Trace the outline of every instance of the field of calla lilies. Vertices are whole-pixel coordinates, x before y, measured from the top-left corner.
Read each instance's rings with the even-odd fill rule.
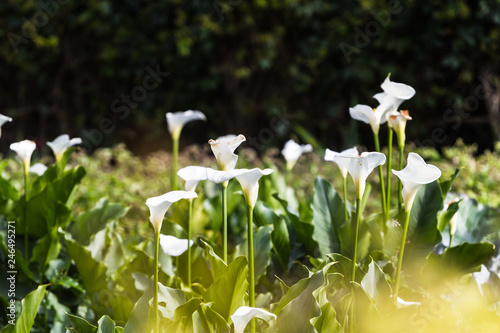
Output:
[[[78,148],[83,140],[62,135],[47,144],[54,154],[34,163],[31,157],[37,146],[29,139],[11,144],[0,165],[0,244],[1,268],[3,273],[0,320],[4,332],[299,332],[500,332],[500,205],[488,204],[490,199],[462,184],[472,171],[450,163],[431,163],[437,153],[406,146],[405,128],[413,115],[399,106],[416,94],[411,86],[391,81],[389,75],[381,85],[383,92],[374,95],[377,106],[357,105],[348,110],[353,119],[366,123],[366,130],[372,130],[376,151],[363,151],[360,145],[336,152],[289,140],[282,149],[280,159],[253,156],[244,149],[245,135],[225,135],[208,141],[205,147],[194,147],[199,156],[208,149],[214,157],[193,159],[179,152],[181,132],[188,122],[207,120],[200,110],[165,114],[174,147],[163,159],[153,157],[145,162],[129,156],[125,149],[104,150],[88,156]],[[15,120],[0,114],[0,126],[15,126]],[[488,157],[500,171],[499,151],[494,151]],[[387,144],[379,143],[379,131],[387,128]],[[492,174],[492,188],[499,186]],[[130,180],[130,173],[143,181]],[[317,170],[329,170],[326,177]]]

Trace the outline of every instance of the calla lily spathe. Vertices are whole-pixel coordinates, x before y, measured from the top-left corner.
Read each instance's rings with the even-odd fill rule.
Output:
[[[206,121],[206,117],[201,111],[193,110],[189,110],[182,112],[178,112],[172,113],[170,112],[166,114],[166,119],[168,124],[168,128],[173,138],[178,139],[183,128],[186,123],[197,120],[201,120]]]
[[[19,142],[13,143],[10,145],[10,149],[16,152],[18,157],[21,161],[22,162],[25,169],[25,173],[28,173],[28,169],[29,171],[31,157],[33,153],[36,148],[36,146],[35,142],[28,140],[24,140]]]
[[[288,140],[285,144],[281,152],[286,161],[286,168],[290,171],[294,166],[296,162],[301,155],[305,153],[312,152],[314,148],[310,144],[302,145],[298,144],[293,140]]]
[[[29,172],[32,173],[37,174],[35,175],[41,176],[44,174],[47,169],[47,165],[46,167],[45,165],[40,163],[36,163],[29,168]]]
[[[163,195],[146,199],[146,204],[150,210],[150,221],[154,228],[155,232],[160,232],[164,216],[169,208],[173,203],[183,199],[197,198],[197,194],[193,191],[172,191]]]
[[[245,198],[247,204],[252,210],[255,205],[257,200],[259,187],[259,181],[262,176],[271,174],[274,171],[270,168],[262,170],[258,168],[252,169],[238,169],[244,173],[236,177],[240,184],[242,188]]]
[[[66,150],[70,147],[77,145],[82,144],[82,139],[78,137],[74,138],[70,140],[69,135],[65,134],[62,134],[52,141],[51,142],[47,142],[47,144],[52,150],[55,156],[57,162],[58,161],[59,161]]]
[[[407,121],[413,119],[409,116],[409,112],[406,110],[402,110],[398,112],[391,112],[391,113],[388,118],[389,123],[396,133],[398,140],[398,146],[400,147],[404,147],[405,143],[405,129]]]
[[[230,317],[234,324],[234,333],[243,333],[245,328],[250,321],[255,318],[259,318],[269,323],[272,327],[277,317],[276,315],[261,309],[253,307],[243,306],[235,311]]]
[[[426,164],[422,157],[415,153],[409,153],[406,167],[402,170],[398,171],[392,169],[392,171],[401,181],[403,185],[402,191],[402,195],[405,205],[405,211],[410,212],[414,199],[420,187],[425,184],[428,184],[438,179],[441,175],[440,169],[433,165]]]
[[[2,114],[0,114],[0,138],[1,136],[1,127],[7,122],[12,122],[12,118],[9,117]]]
[[[325,151],[325,155],[324,160],[327,161],[334,162],[338,165],[342,175],[344,179],[345,178],[347,177],[348,170],[342,165],[338,164],[335,160],[335,156],[339,155],[341,156],[352,157],[356,157],[360,154],[359,153],[356,147],[354,147],[341,151],[343,152],[336,152],[331,150],[327,148]]]
[[[225,171],[215,170],[211,168],[207,167],[195,166],[190,166],[180,169],[177,174],[185,183],[185,191],[194,191],[197,185],[201,181],[208,180],[214,183],[220,184],[237,176],[245,172],[240,169],[236,169],[229,171]]]
[[[241,134],[237,136],[231,135],[224,136],[214,140],[212,139],[208,141],[215,156],[220,170],[227,171],[234,170],[238,159],[238,156],[234,152],[239,146],[242,142],[247,141],[244,135]]]
[[[385,110],[386,112],[397,111],[399,107],[403,101],[411,99],[415,94],[415,89],[408,85],[401,83],[394,82],[390,80],[390,76],[389,74],[381,85],[384,92],[377,94],[373,96],[380,104],[380,108]]]
[[[174,236],[160,234],[160,245],[164,253],[170,256],[178,256],[182,255],[186,251],[187,251],[189,246],[192,246],[194,242],[191,240],[183,239],[179,239]]]
[[[378,108],[374,109],[367,105],[359,104],[349,109],[350,116],[354,119],[364,122],[370,125],[374,134],[378,134],[380,126],[380,124],[384,122],[384,115],[387,110],[383,108]]]
[[[339,154],[334,157],[334,162],[340,166],[339,167],[347,169],[353,180],[356,189],[357,199],[361,199],[365,189],[367,176],[372,172],[374,168],[385,163],[386,159],[385,155],[381,153],[375,152],[365,152],[360,155],[355,157],[343,156]]]

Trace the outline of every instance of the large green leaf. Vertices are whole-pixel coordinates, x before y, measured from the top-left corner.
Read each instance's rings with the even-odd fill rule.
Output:
[[[336,312],[332,304],[333,303],[327,303],[321,307],[321,316],[311,319],[311,323],[314,327],[318,333],[324,332],[333,333],[339,333],[344,332],[342,328],[336,318]]]
[[[107,267],[102,261],[98,262],[92,257],[91,253],[88,249],[72,240],[70,236],[66,235],[65,241],[68,253],[74,262],[83,283],[88,293],[94,293],[103,290],[107,290],[107,279],[106,275]]]
[[[389,284],[386,279],[385,273],[381,269],[374,260],[371,260],[366,274],[361,281],[361,285],[366,293],[373,299],[378,310],[381,312],[394,310],[392,300],[391,301],[392,292],[391,288]]]
[[[136,303],[130,313],[129,319],[124,328],[123,332],[126,333],[147,332],[151,332],[153,329],[153,317],[154,311],[150,304],[150,300],[153,299],[155,290],[154,285],[154,280],[152,277],[149,282],[148,288],[141,297]]]
[[[97,331],[97,327],[91,324],[86,320],[83,318],[69,314],[67,314],[72,326],[73,326],[73,330],[77,333],[96,333]]]
[[[185,293],[181,290],[168,287],[164,286],[159,282],[158,296],[159,310],[163,316],[163,317],[173,322],[175,310],[180,306],[186,303],[186,298]]]
[[[291,248],[289,235],[287,227],[285,222],[283,218],[279,218],[273,221],[274,228],[271,234],[272,246],[274,251],[283,271],[287,270],[291,253]]]
[[[446,248],[443,253],[439,255],[432,253],[429,257],[425,269],[439,277],[444,277],[451,274],[465,274],[477,271],[479,270],[481,265],[487,262],[494,255],[495,251],[494,245],[490,243],[476,243],[472,244],[467,242],[454,247]]]
[[[126,206],[116,203],[110,203],[107,198],[101,198],[93,208],[80,214],[73,225],[71,225],[70,231],[74,239],[79,243],[83,245],[89,245],[92,236],[105,227],[106,223],[124,216],[128,210]]]
[[[318,242],[321,253],[339,253],[341,248],[338,231],[340,227],[345,221],[344,207],[343,202],[339,195],[327,181],[318,176],[315,181],[313,199],[312,205],[314,230],[313,238]]]
[[[313,294],[313,292],[324,285],[326,281],[323,269],[308,278],[303,279],[293,285],[281,299],[274,310],[274,312],[277,316],[277,327],[279,332],[311,332],[315,329],[311,324],[310,319],[321,315],[320,307]]]
[[[441,194],[441,190],[436,180],[435,182],[422,186],[415,197],[410,216],[407,243],[405,250],[404,262],[415,256],[419,258],[423,258],[429,254],[441,240],[441,236],[437,228],[437,219],[438,213],[443,207],[443,199]],[[402,227],[403,221],[400,221]]]
[[[213,310],[220,314],[224,320],[228,321],[232,313],[239,307],[245,304],[245,294],[248,287],[248,283],[246,279],[248,275],[248,263],[247,258],[243,256],[238,256],[228,266],[220,278],[211,285],[204,294],[203,298],[206,303],[213,302]]]
[[[271,261],[271,253],[272,247],[271,236],[272,226],[268,225],[261,227],[254,230],[253,239],[254,252],[255,282],[258,283],[259,278],[265,273]],[[238,245],[236,251],[235,256],[239,256],[242,255],[248,257],[248,242],[246,239],[244,242]]]
[[[215,310],[213,303],[201,303],[199,308],[197,312],[195,312],[193,320],[194,326],[196,326],[196,331],[200,332],[213,333],[230,333],[230,327],[226,320]]]
[[[205,257],[208,258],[208,259],[210,266],[211,273],[214,281],[218,280],[222,275],[227,266],[221,258],[215,254],[215,253],[212,247],[206,242],[202,240],[201,241],[203,245],[204,243],[205,249]]]
[[[21,302],[22,308],[20,316],[16,320],[14,325],[8,324],[10,325],[5,326],[2,332],[9,333],[15,332],[16,333],[25,333],[30,332],[35,320],[36,315],[39,307],[45,295],[46,287],[47,289],[48,284],[44,285],[41,285],[35,290],[29,293]]]

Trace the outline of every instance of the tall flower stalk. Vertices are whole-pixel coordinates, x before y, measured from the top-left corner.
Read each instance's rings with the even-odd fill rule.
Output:
[[[253,211],[257,200],[259,187],[259,180],[262,176],[271,174],[274,170],[270,169],[266,169],[262,170],[258,168],[252,169],[240,169],[239,171],[243,172],[242,174],[236,177],[242,187],[247,207],[248,220],[247,227],[248,254],[249,268],[249,307],[255,307],[255,279],[254,256],[253,231]],[[251,322],[251,333],[255,332],[255,324],[253,319]]]
[[[238,159],[238,157],[234,152],[242,142],[247,141],[244,135],[241,134],[237,136],[233,135],[222,136],[215,140],[212,139],[208,141],[215,156],[220,170],[225,171],[230,171],[234,170]],[[221,183],[223,188],[222,195],[223,241],[223,259],[226,264],[227,262],[227,254],[228,250],[227,243],[227,232],[228,234],[227,225],[227,194],[228,180]]]
[[[178,165],[179,141],[181,132],[185,124],[192,121],[197,120],[202,120],[206,121],[206,117],[201,111],[193,110],[188,110],[183,112],[167,113],[166,118],[168,124],[168,128],[172,138],[173,152],[173,157],[171,175],[171,185],[173,191],[177,190],[177,180],[176,176]]]
[[[392,146],[393,136],[392,127],[390,123],[388,121],[388,147],[386,173],[387,177],[386,196],[386,209],[388,216],[390,211],[391,191],[391,173],[390,171],[392,167]]]
[[[159,326],[158,301],[158,278],[159,260],[160,234],[164,217],[167,211],[173,203],[183,199],[190,199],[198,197],[194,191],[172,191],[160,196],[147,198],[146,203],[150,210],[150,221],[153,226],[155,234],[155,263],[154,282],[155,286],[154,301],[154,327],[156,333],[160,333]],[[190,240],[188,240],[189,245]]]
[[[426,164],[422,157],[415,153],[410,153],[408,156],[407,166],[403,169],[399,171],[393,170],[392,171],[400,180],[403,186],[401,194],[405,205],[405,220],[403,228],[403,235],[401,241],[395,281],[395,295],[397,296],[399,291],[401,270],[410,216],[412,206],[416,195],[421,186],[425,184],[428,184],[438,179],[441,175],[440,169],[432,165]]]
[[[28,177],[30,166],[31,157],[36,147],[35,141],[24,140],[19,142],[13,143],[10,145],[10,149],[16,152],[18,158],[21,162],[23,166],[24,178],[24,191],[25,195],[24,197],[25,201],[24,204],[23,217],[25,229],[24,231],[25,235],[25,261],[28,262],[29,258],[29,247],[28,226],[27,215],[28,193],[28,183],[29,179]]]
[[[339,164],[335,161],[335,156],[339,155],[341,156],[354,157],[358,157],[359,153],[356,147],[352,147],[354,148],[347,149],[339,153],[328,149],[325,150],[325,158],[324,156],[325,161],[329,161],[334,162],[338,165],[342,175],[343,179],[343,189],[344,205],[345,221],[348,221],[349,217],[347,205],[348,200],[347,199],[347,176],[348,170],[343,165]]]
[[[334,161],[342,168],[345,168],[350,174],[355,186],[356,196],[356,221],[353,229],[355,230],[354,241],[354,247],[352,263],[352,270],[351,281],[355,281],[355,271],[356,263],[358,234],[361,217],[360,216],[360,203],[364,193],[366,185],[366,180],[369,174],[373,171],[375,167],[383,165],[387,159],[384,154],[377,152],[365,152],[360,155],[355,157],[343,156],[338,154],[334,157]]]

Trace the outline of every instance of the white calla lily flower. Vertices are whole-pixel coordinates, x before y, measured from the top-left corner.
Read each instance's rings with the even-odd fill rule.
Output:
[[[310,144],[302,145],[298,144],[293,140],[288,140],[285,144],[281,152],[286,161],[286,167],[288,171],[292,170],[296,162],[301,155],[305,153],[312,152],[314,148]]]
[[[227,171],[234,170],[238,159],[238,157],[234,152],[239,146],[242,142],[247,141],[244,135],[241,134],[237,136],[232,135],[220,137],[215,140],[212,139],[208,141],[215,156],[220,170]]]
[[[334,161],[339,165],[339,167],[347,169],[353,180],[356,189],[357,199],[361,199],[363,195],[366,185],[366,180],[368,176],[373,170],[376,167],[385,163],[386,159],[385,155],[381,153],[375,152],[364,152],[360,155],[355,157],[349,156],[343,156],[338,154],[334,157]]]
[[[22,162],[25,169],[25,173],[28,173],[29,170],[31,157],[33,153],[36,148],[36,146],[35,142],[28,140],[24,140],[19,142],[13,143],[10,145],[10,149],[16,152],[18,157],[21,161]]]
[[[390,80],[390,76],[389,74],[381,85],[384,92],[376,94],[373,96],[380,104],[379,108],[384,115],[381,123],[387,122],[387,117],[389,112],[397,111],[401,103],[412,98],[416,94],[415,89],[408,85],[401,83],[394,82]]]
[[[197,194],[193,191],[172,191],[163,195],[146,199],[146,204],[150,210],[150,221],[154,228],[155,232],[160,232],[164,216],[169,208],[173,203],[183,199],[197,198]]]
[[[406,110],[402,110],[398,112],[393,112],[389,115],[388,119],[389,123],[396,133],[396,134],[398,138],[398,146],[400,147],[404,147],[405,143],[405,129],[407,121],[413,119],[409,116],[409,112]]]
[[[208,167],[194,166],[190,166],[180,169],[177,174],[185,183],[185,191],[194,191],[196,187],[200,181],[208,180],[211,182],[219,184],[231,179],[245,172],[240,169],[236,169],[229,171],[222,171],[213,169]]]
[[[348,172],[347,168],[342,165],[338,164],[335,160],[335,156],[339,155],[341,156],[352,157],[356,157],[360,154],[359,153],[356,147],[354,147],[345,150],[339,153],[331,150],[327,148],[325,151],[325,155],[324,160],[327,161],[334,162],[338,165],[341,172],[343,178],[346,178]]]
[[[47,144],[51,149],[55,155],[56,161],[59,161],[66,150],[70,147],[77,145],[82,144],[82,139],[78,137],[74,138],[70,140],[69,135],[65,134],[61,134],[57,138],[50,142],[47,142]]]
[[[178,139],[183,128],[186,123],[197,120],[201,120],[206,121],[206,117],[201,111],[193,110],[189,110],[182,112],[176,112],[172,113],[170,112],[166,114],[166,119],[168,124],[168,128],[173,138]]]
[[[0,114],[0,138],[1,136],[1,127],[7,122],[12,122],[12,118],[9,117],[2,114]]]
[[[406,211],[409,212],[413,204],[414,199],[420,187],[425,184],[428,184],[438,179],[441,175],[440,169],[433,165],[426,164],[422,157],[415,153],[409,153],[406,167],[402,170],[399,171],[392,169],[392,172],[399,178],[403,185],[402,194]]]
[[[238,169],[243,173],[235,177],[239,182],[243,190],[243,191],[247,205],[253,209],[255,206],[257,200],[259,187],[259,181],[262,176],[271,174],[274,171],[270,168],[262,170],[258,168],[252,169]]]
[[[44,174],[47,169],[47,165],[46,167],[45,165],[40,163],[36,163],[29,168],[29,172],[32,173],[37,174],[35,175],[41,176]]]
[[[187,248],[191,246],[195,243],[191,240],[183,239],[179,239],[174,236],[160,234],[160,245],[164,253],[170,256],[179,256],[189,249]]]
[[[349,109],[350,115],[353,119],[361,121],[366,123],[370,125],[374,134],[378,134],[380,125],[383,121],[384,115],[387,110],[383,108],[374,109],[367,105],[359,104]]]
[[[243,333],[245,328],[250,321],[255,318],[259,318],[269,323],[272,327],[277,317],[276,315],[261,309],[247,306],[242,306],[237,309],[230,317],[234,324],[234,333]]]

